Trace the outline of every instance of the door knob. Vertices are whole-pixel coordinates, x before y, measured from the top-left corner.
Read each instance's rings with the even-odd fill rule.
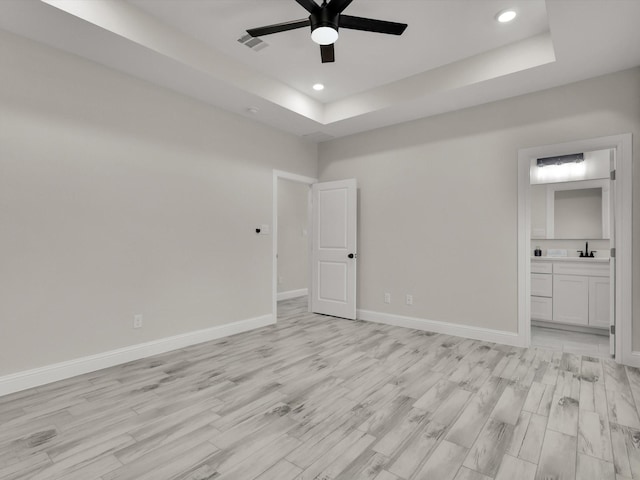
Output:
[[[350,253],[349,255],[348,253],[348,258],[353,259],[353,258],[357,258],[357,254]]]

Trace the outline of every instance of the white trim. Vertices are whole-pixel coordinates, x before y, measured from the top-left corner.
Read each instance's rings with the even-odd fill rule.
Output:
[[[24,390],[121,364],[178,349],[264,327],[275,323],[273,316],[270,314],[182,334],[84,357],[16,373],[0,377],[0,396]]]
[[[278,301],[291,299],[309,295],[308,294],[308,290],[309,289],[306,288],[302,289],[293,290],[282,292],[277,293],[277,299]]]
[[[274,319],[277,319],[277,303],[278,299],[277,284],[278,228],[278,179],[286,179],[310,185],[317,183],[318,179],[288,172],[274,169],[273,171],[272,186],[272,264],[272,314]],[[309,244],[311,244],[312,234],[312,226],[310,218],[311,207],[310,202],[311,197],[309,192],[308,217],[308,234]],[[311,285],[311,259],[309,254],[308,263],[309,261],[309,285]],[[307,250],[311,253],[311,247]]]
[[[531,252],[530,217],[531,202],[530,187],[530,163],[532,158],[575,153],[577,151],[592,151],[612,148],[616,149],[616,183],[614,203],[616,219],[613,235],[616,251],[616,296],[615,300],[616,316],[616,362],[628,365],[637,365],[639,355],[632,351],[632,190],[632,133],[617,135],[544,146],[527,148],[518,150],[518,331],[526,346],[530,346],[530,260]]]
[[[277,170],[273,169],[273,175],[278,178],[286,179],[302,183],[311,184],[319,182],[316,178],[305,176],[284,171]]]
[[[357,310],[357,318],[361,320],[389,325],[450,335],[478,340],[514,346],[524,346],[522,339],[517,333],[458,324],[412,317],[362,310]]]
[[[624,362],[626,365],[638,368],[640,368],[640,351],[632,351],[628,358],[626,362]]]

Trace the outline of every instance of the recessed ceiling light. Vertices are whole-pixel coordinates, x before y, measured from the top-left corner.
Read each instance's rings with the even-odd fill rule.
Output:
[[[496,16],[497,21],[501,23],[506,23],[511,21],[515,18],[517,14],[514,10],[506,10],[499,12]]]
[[[313,85],[313,89],[317,91],[320,91],[324,89],[325,88],[323,84],[319,83],[317,83]]]

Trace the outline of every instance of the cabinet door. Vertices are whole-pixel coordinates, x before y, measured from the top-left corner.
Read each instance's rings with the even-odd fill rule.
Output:
[[[584,325],[589,325],[589,277],[572,275],[554,275],[553,284],[553,321],[557,322]]]
[[[610,322],[609,316],[610,314],[610,283],[609,278],[601,277],[589,277],[589,325],[597,327],[609,328]]]

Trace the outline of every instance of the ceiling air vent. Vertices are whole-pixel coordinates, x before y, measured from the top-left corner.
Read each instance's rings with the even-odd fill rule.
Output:
[[[241,43],[255,51],[260,51],[268,46],[268,44],[259,38],[255,37],[245,33],[244,35],[240,37],[237,41]]]

